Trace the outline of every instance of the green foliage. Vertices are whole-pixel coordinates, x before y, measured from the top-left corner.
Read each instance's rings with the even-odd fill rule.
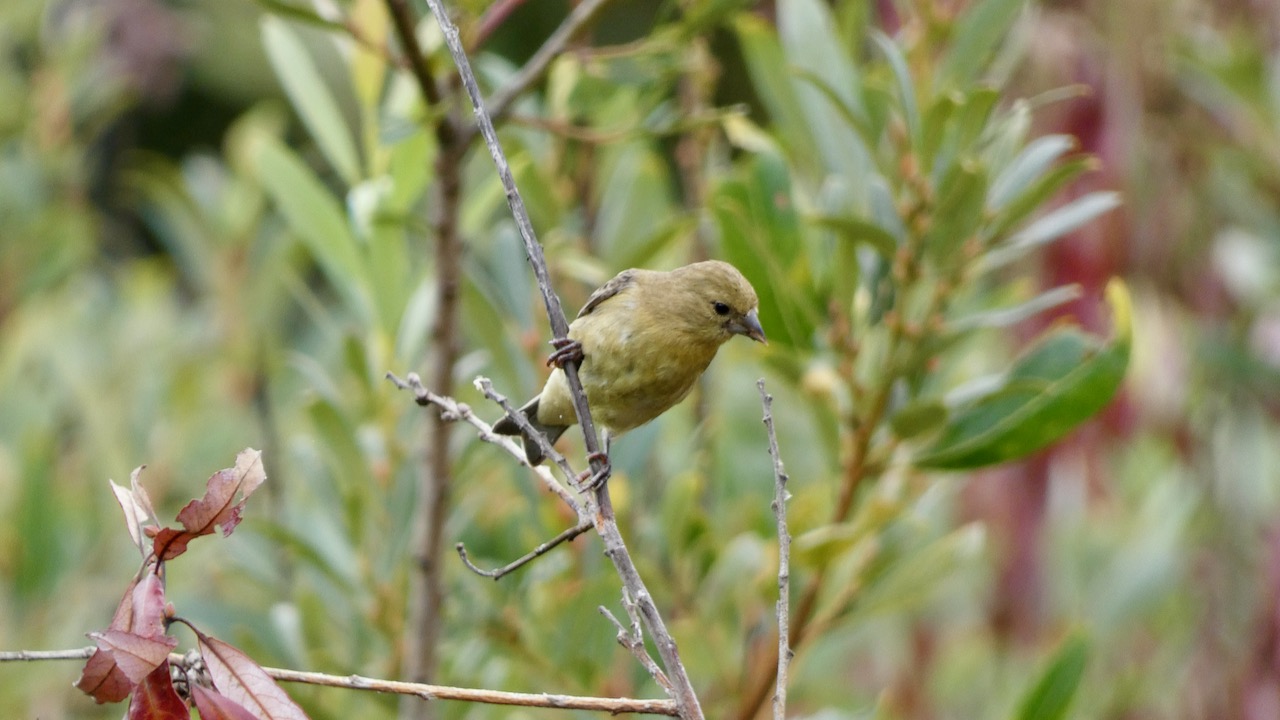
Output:
[[[1074,9],[1037,10],[1018,0],[900,6],[892,23],[865,2],[779,1],[775,22],[738,1],[665,7],[642,33],[620,5],[517,102],[499,132],[570,314],[600,282],[627,266],[672,267],[709,254],[735,263],[758,287],[769,348],[728,344],[691,400],[615,443],[612,488],[625,536],[674,633],[710,716],[739,712],[771,643],[774,567],[771,472],[753,382],[767,376],[792,485],[793,600],[818,587],[792,678],[792,716],[969,717],[1176,717],[1186,697],[1211,697],[1246,673],[1265,599],[1257,587],[1277,506],[1275,317],[1278,147],[1275,66],[1245,27],[1166,27],[1173,96],[1194,108],[1126,136],[1134,157],[1105,157],[1108,187],[1077,189],[1103,163],[1080,152],[1062,107],[1023,97],[1034,62],[1055,43],[1036,43],[1037,24]],[[54,7],[22,2],[0,12],[0,268],[0,649],[81,646],[84,631],[103,626],[135,566],[104,481],[144,462],[166,517],[236,448],[262,445],[270,479],[225,547],[184,558],[207,574],[174,574],[166,591],[179,607],[265,664],[389,678],[402,674],[413,517],[421,471],[423,413],[381,379],[386,370],[427,374],[441,280],[460,280],[459,396],[487,420],[498,415],[468,384],[482,373],[513,398],[532,393],[544,377],[545,319],[498,182],[481,147],[468,151],[461,170],[462,278],[440,278],[433,256],[439,189],[436,107],[425,107],[407,70],[382,54],[395,43],[383,2],[340,2],[341,22],[298,5],[263,0],[259,28],[266,59],[244,88],[279,83],[281,95],[243,110],[218,141],[170,155],[153,146],[98,163],[137,109],[92,23],[62,24]],[[654,696],[661,693],[594,609],[605,604],[621,617],[616,580],[590,534],[495,584],[446,559],[441,682],[532,692]],[[565,510],[492,448],[461,428],[451,438],[457,484],[444,534],[484,567],[506,563],[574,521]],[[0,715],[117,717],[65,692],[71,668],[0,665]],[[1109,338],[1087,321],[1102,283],[1074,277],[1061,257],[1104,221],[1117,224],[1135,276],[1112,295]],[[359,693],[289,688],[313,718],[394,717],[395,701]],[[475,58],[486,94],[509,83],[520,63],[480,42]],[[1036,617],[1018,625],[1015,568],[1039,562]],[[1136,438],[1088,423],[1124,386]],[[428,19],[418,29],[442,84],[452,71]],[[975,477],[955,472],[1036,454],[1051,482],[1018,464]],[[504,709],[440,704],[441,717],[508,717]],[[476,32],[483,6],[458,4],[463,33]],[[1069,306],[1091,329],[1043,320]],[[1035,276],[1046,251],[1060,266]],[[1191,672],[1223,665],[1222,679]],[[604,36],[635,40],[600,48]]]
[[[1084,673],[1089,647],[1087,642],[1082,636],[1072,636],[1065,641],[1058,653],[1034,687],[1026,695],[1016,716],[1018,720],[1058,720],[1066,715]]]

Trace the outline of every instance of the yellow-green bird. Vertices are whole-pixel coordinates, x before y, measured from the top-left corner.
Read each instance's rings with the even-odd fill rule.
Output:
[[[571,358],[580,359],[579,374],[596,425],[603,427],[607,440],[646,423],[681,401],[706,369],[721,345],[737,334],[765,343],[766,339],[758,318],[758,298],[750,283],[734,266],[721,261],[704,261],[665,272],[636,269],[623,271],[593,293],[570,326],[568,340],[547,362],[559,366]],[[558,366],[550,375],[541,392],[519,410],[552,444],[578,419],[565,374]],[[495,424],[493,430],[503,435],[525,435],[509,415]],[[524,436],[524,448],[530,464],[538,465],[545,457],[535,441]]]

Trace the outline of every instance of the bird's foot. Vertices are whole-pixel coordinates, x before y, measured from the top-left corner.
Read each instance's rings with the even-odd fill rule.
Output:
[[[567,338],[556,338],[551,341],[551,345],[557,349],[549,355],[546,361],[547,366],[554,366],[562,369],[567,362],[580,362],[584,356],[583,349],[581,343],[575,340]]]
[[[580,474],[575,481],[580,492],[589,492],[597,489],[611,477],[611,465],[608,454],[604,452],[596,452],[588,455],[588,462],[601,461],[601,467],[597,470],[588,470]]]

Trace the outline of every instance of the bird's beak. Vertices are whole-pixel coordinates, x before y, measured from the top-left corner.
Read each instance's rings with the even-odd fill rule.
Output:
[[[767,340],[764,332],[758,317],[757,309],[751,309],[743,318],[741,322],[734,322],[730,324],[729,329],[736,334],[740,334],[767,345]]]

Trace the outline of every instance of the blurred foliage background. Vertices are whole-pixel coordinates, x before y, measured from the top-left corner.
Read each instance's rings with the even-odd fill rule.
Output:
[[[773,486],[754,379],[768,378],[791,482],[796,594],[823,580],[792,676],[792,715],[822,717],[1276,718],[1280,715],[1280,17],[1271,3],[1128,0],[1121,2],[669,2],[616,0],[514,104],[500,131],[568,311],[617,270],[719,257],[737,263],[760,288],[769,349],[729,343],[691,400],[615,445],[613,489],[624,533],[677,639],[710,717],[750,717],[749,687],[773,640]],[[270,479],[232,539],[200,542],[169,570],[169,593],[179,613],[272,666],[392,678],[401,676],[426,414],[382,379],[384,371],[432,373],[430,333],[439,313],[437,108],[425,107],[408,71],[387,59],[394,42],[384,5],[367,0],[295,4],[156,0],[36,0],[0,6],[0,650],[74,648],[105,624],[136,563],[105,479],[123,481],[137,464],[163,515],[174,512],[244,446],[264,448]],[[589,535],[495,585],[445,556],[438,682],[518,691],[643,696],[660,694],[594,608],[617,605],[617,579]],[[1064,316],[1103,338],[1114,331],[1102,290],[1113,275],[1125,278],[1133,301],[1130,367],[1116,403],[1048,449],[988,469],[937,473],[922,466],[968,467],[918,452],[955,428],[987,374],[1005,369],[1041,334],[1062,338]],[[478,373],[520,399],[540,385],[547,324],[488,155],[477,144],[460,161],[457,393],[488,417],[498,415],[469,388]],[[486,564],[505,563],[573,521],[561,505],[461,428],[447,435],[453,484],[443,536]],[[570,10],[569,2],[467,2],[456,9],[486,90],[503,87]],[[2,717],[118,717],[72,690],[73,664],[0,665]],[[315,718],[395,717],[394,698],[290,686]],[[1089,388],[1050,407],[1049,418],[1091,414],[1108,392]],[[441,704],[439,717],[552,717],[564,714]],[[418,29],[439,79],[453,76],[429,16]],[[1090,345],[1072,360],[1087,368],[1127,340]],[[1076,684],[1070,708],[1036,700]]]

